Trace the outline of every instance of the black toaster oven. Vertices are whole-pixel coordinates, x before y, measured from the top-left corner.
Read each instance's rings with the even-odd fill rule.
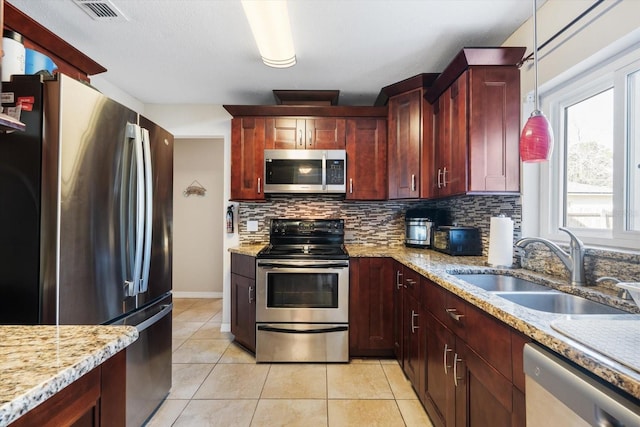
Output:
[[[433,236],[432,249],[454,256],[477,256],[482,255],[482,242],[479,228],[474,227],[456,226],[439,226],[432,234]]]

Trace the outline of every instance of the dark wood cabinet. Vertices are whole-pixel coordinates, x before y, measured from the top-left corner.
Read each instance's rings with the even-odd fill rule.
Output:
[[[256,332],[255,273],[255,258],[250,256],[232,253],[231,256],[231,331],[235,338],[235,340],[249,350],[255,352]]]
[[[387,172],[386,121],[388,108],[384,107],[363,107],[277,105],[269,106],[251,106],[223,105],[233,117],[231,125],[231,200],[260,201],[266,199],[263,191],[264,181],[264,149],[316,149],[321,150],[348,149],[352,154],[348,154],[347,167],[352,183],[348,188],[347,198],[353,200],[385,200],[387,193]],[[347,148],[347,123],[350,123],[349,142],[350,147]]]
[[[266,136],[266,141],[265,148],[270,149],[345,149],[346,121],[344,118],[329,117],[325,118],[321,117],[308,118],[296,117],[277,117],[267,119]]]
[[[105,361],[104,363],[90,371],[9,425],[13,427],[28,427],[32,426],[51,427],[65,426],[82,427],[98,426],[111,427],[124,427],[126,414],[126,350],[123,350]]]
[[[243,117],[231,119],[231,200],[260,200],[264,199],[263,185],[264,181],[265,126],[266,122],[265,118],[257,117]]]
[[[347,171],[347,185],[346,200],[386,200],[387,196],[387,133],[386,120],[382,118],[355,118],[346,120],[346,129]]]
[[[389,98],[389,117],[388,121],[389,133],[388,139],[389,155],[388,169],[389,181],[389,199],[397,199],[420,198],[420,150],[422,141],[421,132],[422,111],[421,107],[423,94],[421,89],[417,89],[404,94]]]
[[[421,280],[421,295],[422,307],[413,308],[409,299],[410,310],[419,312],[420,327],[426,328],[420,339],[419,350],[413,350],[410,339],[405,339],[404,359],[404,371],[412,383],[435,426],[523,426],[525,421],[524,408],[524,389],[517,386],[516,381],[523,381],[522,364],[522,351],[526,338],[503,323],[424,277]],[[414,351],[419,353],[419,362],[411,362]]]
[[[403,352],[404,346],[404,296],[403,273],[403,265],[397,261],[393,260],[393,307],[394,311],[393,318],[393,329],[394,353],[396,358],[402,367],[404,366],[404,356]]]
[[[392,301],[394,289],[392,262],[390,258],[351,258],[350,263],[350,279],[349,336],[350,356],[355,357],[385,357],[392,356],[394,352],[393,317],[393,305],[389,303]]]
[[[520,170],[519,147],[520,125],[520,72],[517,66],[526,48],[511,47],[506,48],[465,48],[454,59],[433,84],[424,97],[433,105],[433,132],[430,137],[432,158],[428,197],[442,197],[460,194],[519,193]]]

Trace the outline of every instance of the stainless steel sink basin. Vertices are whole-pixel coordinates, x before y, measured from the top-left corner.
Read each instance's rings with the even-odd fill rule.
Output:
[[[533,291],[538,292],[551,291],[552,289],[525,279],[499,274],[455,274],[455,276],[469,283],[491,292],[529,292]]]
[[[627,312],[574,295],[553,291],[550,292],[513,292],[495,293],[499,296],[522,306],[536,310],[553,313],[570,314],[628,314]]]

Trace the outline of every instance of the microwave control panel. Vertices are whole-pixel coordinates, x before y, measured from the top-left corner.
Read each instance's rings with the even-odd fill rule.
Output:
[[[343,185],[345,182],[345,160],[337,160],[327,159],[326,164],[326,185]]]

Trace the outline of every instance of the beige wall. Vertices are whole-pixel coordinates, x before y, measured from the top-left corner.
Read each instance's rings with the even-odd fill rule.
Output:
[[[173,211],[174,215],[173,254],[173,290],[176,297],[222,297],[223,287],[222,273],[223,269],[223,249],[222,244],[224,229],[224,214],[220,206],[220,201],[224,196],[224,140],[207,138],[197,139],[188,139],[176,138],[174,148],[174,198]],[[204,196],[193,195],[185,196],[184,192],[195,180],[207,190]]]
[[[556,87],[569,79],[582,69],[592,68],[615,52],[640,43],[640,0],[606,0],[563,34],[540,51],[538,71],[539,79],[539,92],[542,99],[546,90]],[[522,164],[522,236],[543,236],[557,240],[565,239],[564,233],[544,230],[539,223],[539,207],[542,200],[547,197],[548,189],[540,188],[539,183],[541,174],[549,174],[548,163]],[[537,18],[538,45],[542,44],[593,4],[594,0],[548,0],[538,9]],[[523,106],[522,126],[533,109],[533,102],[527,102],[527,97],[534,89],[533,60],[521,67],[521,91]],[[533,51],[533,19],[529,19],[504,42],[503,46],[527,46],[527,55]]]

